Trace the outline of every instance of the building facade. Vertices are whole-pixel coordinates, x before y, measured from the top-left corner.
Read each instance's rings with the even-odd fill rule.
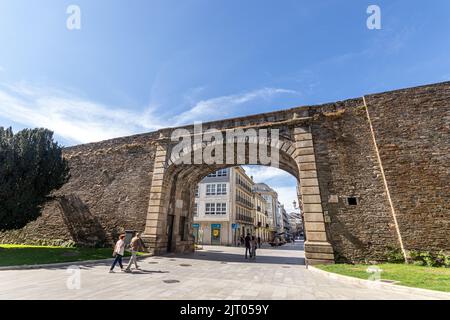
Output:
[[[253,181],[247,175],[242,167],[232,167],[234,168],[222,169],[210,174],[201,181],[197,186],[196,195],[194,206],[194,235],[199,243],[217,245],[233,245],[237,244],[241,235],[254,234],[258,224],[255,225],[256,218],[256,213],[254,207]]]
[[[233,190],[235,194],[234,196],[235,202],[235,221],[239,228],[235,236],[238,237],[239,235],[254,234],[255,230],[255,226],[254,225],[255,221],[254,210],[253,187],[254,183],[252,179],[247,175],[242,167],[235,167],[233,171],[233,175],[235,183]],[[235,239],[237,242],[238,238]]]
[[[278,195],[276,191],[275,191],[265,183],[256,183],[253,187],[254,192],[258,193],[264,198],[266,202],[267,218],[268,235],[269,241],[273,239],[278,231],[277,232],[278,225],[277,221],[278,221],[277,217],[278,213]]]
[[[268,220],[267,203],[263,196],[259,192],[254,192],[254,209],[255,225],[254,223],[255,229],[255,236],[260,238],[263,243],[269,241],[269,227]]]
[[[283,229],[282,233],[285,235],[285,239],[286,237],[290,237],[292,236],[290,223],[289,216],[283,205],[281,205],[280,208],[282,219],[283,225]]]
[[[233,168],[216,171],[208,175],[197,186],[195,196],[194,211],[194,235],[198,243],[221,245],[232,244],[233,232],[231,223],[233,214],[232,208],[233,204],[233,200],[231,195],[232,185],[231,173]]]
[[[284,227],[283,212],[284,208],[282,204],[278,201],[277,202],[276,220],[277,222],[276,230],[278,234],[280,234],[284,232]]]
[[[298,237],[302,235],[304,233],[303,226],[302,218],[301,213],[291,212],[289,215],[290,224],[291,232],[292,233],[294,237]]]

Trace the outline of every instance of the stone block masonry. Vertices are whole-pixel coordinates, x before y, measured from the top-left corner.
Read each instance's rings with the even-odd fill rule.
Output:
[[[356,99],[323,107],[312,126],[319,175],[318,177],[328,234],[335,253],[335,260],[342,262],[349,262],[368,258],[372,260],[384,260],[386,252],[389,247],[398,248],[399,244],[392,224],[392,220],[378,163],[362,99]],[[350,197],[356,198],[357,204],[352,206],[347,202]]]
[[[55,244],[74,243],[85,246],[110,246],[122,231],[130,230],[144,231],[148,207],[155,149],[154,141],[157,137],[157,133],[151,133],[72,147],[64,149],[64,156],[68,159],[70,168],[70,180],[63,187],[52,195],[53,199],[48,202],[43,208],[41,217],[30,223],[22,229],[0,233],[0,243]]]
[[[450,251],[450,85],[448,82],[431,86],[427,86],[368,96],[366,98],[375,134],[398,222],[406,249],[411,249],[433,251],[446,250]]]

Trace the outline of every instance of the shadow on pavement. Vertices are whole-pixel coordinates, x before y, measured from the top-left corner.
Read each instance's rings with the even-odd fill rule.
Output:
[[[269,249],[278,250],[297,251],[303,251],[304,249],[304,243],[302,242],[296,242],[294,245],[294,243],[282,245],[283,246],[273,246],[273,247],[268,244],[264,244],[264,246],[260,249]]]
[[[241,247],[241,253],[228,253],[218,250],[211,249],[199,250],[193,253],[177,254],[171,254],[170,257],[176,257],[186,259],[202,260],[211,261],[216,261],[226,263],[226,262],[255,263],[276,264],[305,265],[305,259],[302,257],[296,257],[274,256],[264,255],[264,251],[271,248],[271,254],[275,251],[281,250],[300,251],[303,249],[303,244],[299,245],[295,244],[295,245],[286,246],[285,248],[279,247],[274,248],[270,247],[266,247],[256,250],[256,260],[245,259],[245,248]]]
[[[165,273],[169,273],[169,271],[165,271],[157,270],[159,271],[149,270],[140,269],[138,270],[131,270],[131,272],[125,272],[128,274],[138,275],[141,274],[149,274],[160,273],[158,274]]]

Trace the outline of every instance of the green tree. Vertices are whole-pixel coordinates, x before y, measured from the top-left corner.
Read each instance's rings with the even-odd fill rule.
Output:
[[[0,127],[0,230],[7,230],[21,228],[31,221],[36,219],[40,214],[40,207],[45,201],[50,192],[59,188],[67,181],[69,174],[68,164],[62,155],[62,147],[53,141],[53,132],[46,129],[26,129],[14,134],[11,128]]]

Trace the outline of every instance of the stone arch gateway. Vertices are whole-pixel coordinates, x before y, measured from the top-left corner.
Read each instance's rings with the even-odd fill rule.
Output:
[[[232,158],[236,160],[229,164],[191,164],[195,147],[185,156],[190,164],[177,164],[172,161],[170,155],[176,143],[169,139],[172,130],[161,131],[156,151],[148,211],[145,230],[143,238],[156,253],[163,253],[168,251],[184,251],[192,248],[191,238],[183,239],[181,235],[166,230],[178,230],[181,217],[186,217],[186,221],[192,221],[192,212],[195,187],[200,180],[208,174],[219,169],[244,164],[261,164],[259,157],[257,162],[248,162],[251,142],[246,142],[246,159],[241,163],[237,162],[237,146],[231,148],[233,153]],[[333,249],[327,238],[321,200],[311,129],[308,123],[309,117],[299,117],[297,113],[293,113],[292,118],[279,120],[273,119],[256,118],[254,122],[243,124],[235,121],[232,127],[225,125],[219,130],[223,131],[233,129],[278,129],[282,136],[271,143],[272,151],[278,152],[279,158],[279,168],[291,173],[299,182],[299,192],[304,216],[307,239],[305,246],[305,254],[311,263],[324,263],[334,261]],[[193,135],[195,130],[192,126],[184,128]],[[229,158],[228,150],[224,144],[224,158]],[[186,227],[191,227],[191,222]]]
[[[450,81],[425,86],[369,95],[358,98],[315,106],[305,106],[268,113],[204,123],[204,130],[215,129],[221,132],[236,128],[279,128],[279,143],[274,146],[279,152],[279,167],[296,177],[299,184],[298,193],[303,206],[307,239],[305,254],[309,263],[326,263],[336,261],[382,261],[391,253],[407,254],[408,250],[450,251],[450,149]],[[56,191],[42,209],[42,215],[22,229],[0,232],[0,243],[19,243],[58,244],[70,241],[82,245],[110,245],[120,232],[127,230],[142,231],[149,250],[157,254],[172,251],[192,250],[191,241],[179,234],[181,220],[190,224],[194,185],[204,176],[216,169],[230,165],[174,164],[170,157],[174,144],[170,138],[173,131],[180,128],[166,128],[158,131],[65,148],[64,155],[69,162],[71,178],[60,190]],[[166,237],[169,226],[174,232],[171,238]],[[186,126],[181,128],[193,132],[193,126]]]

